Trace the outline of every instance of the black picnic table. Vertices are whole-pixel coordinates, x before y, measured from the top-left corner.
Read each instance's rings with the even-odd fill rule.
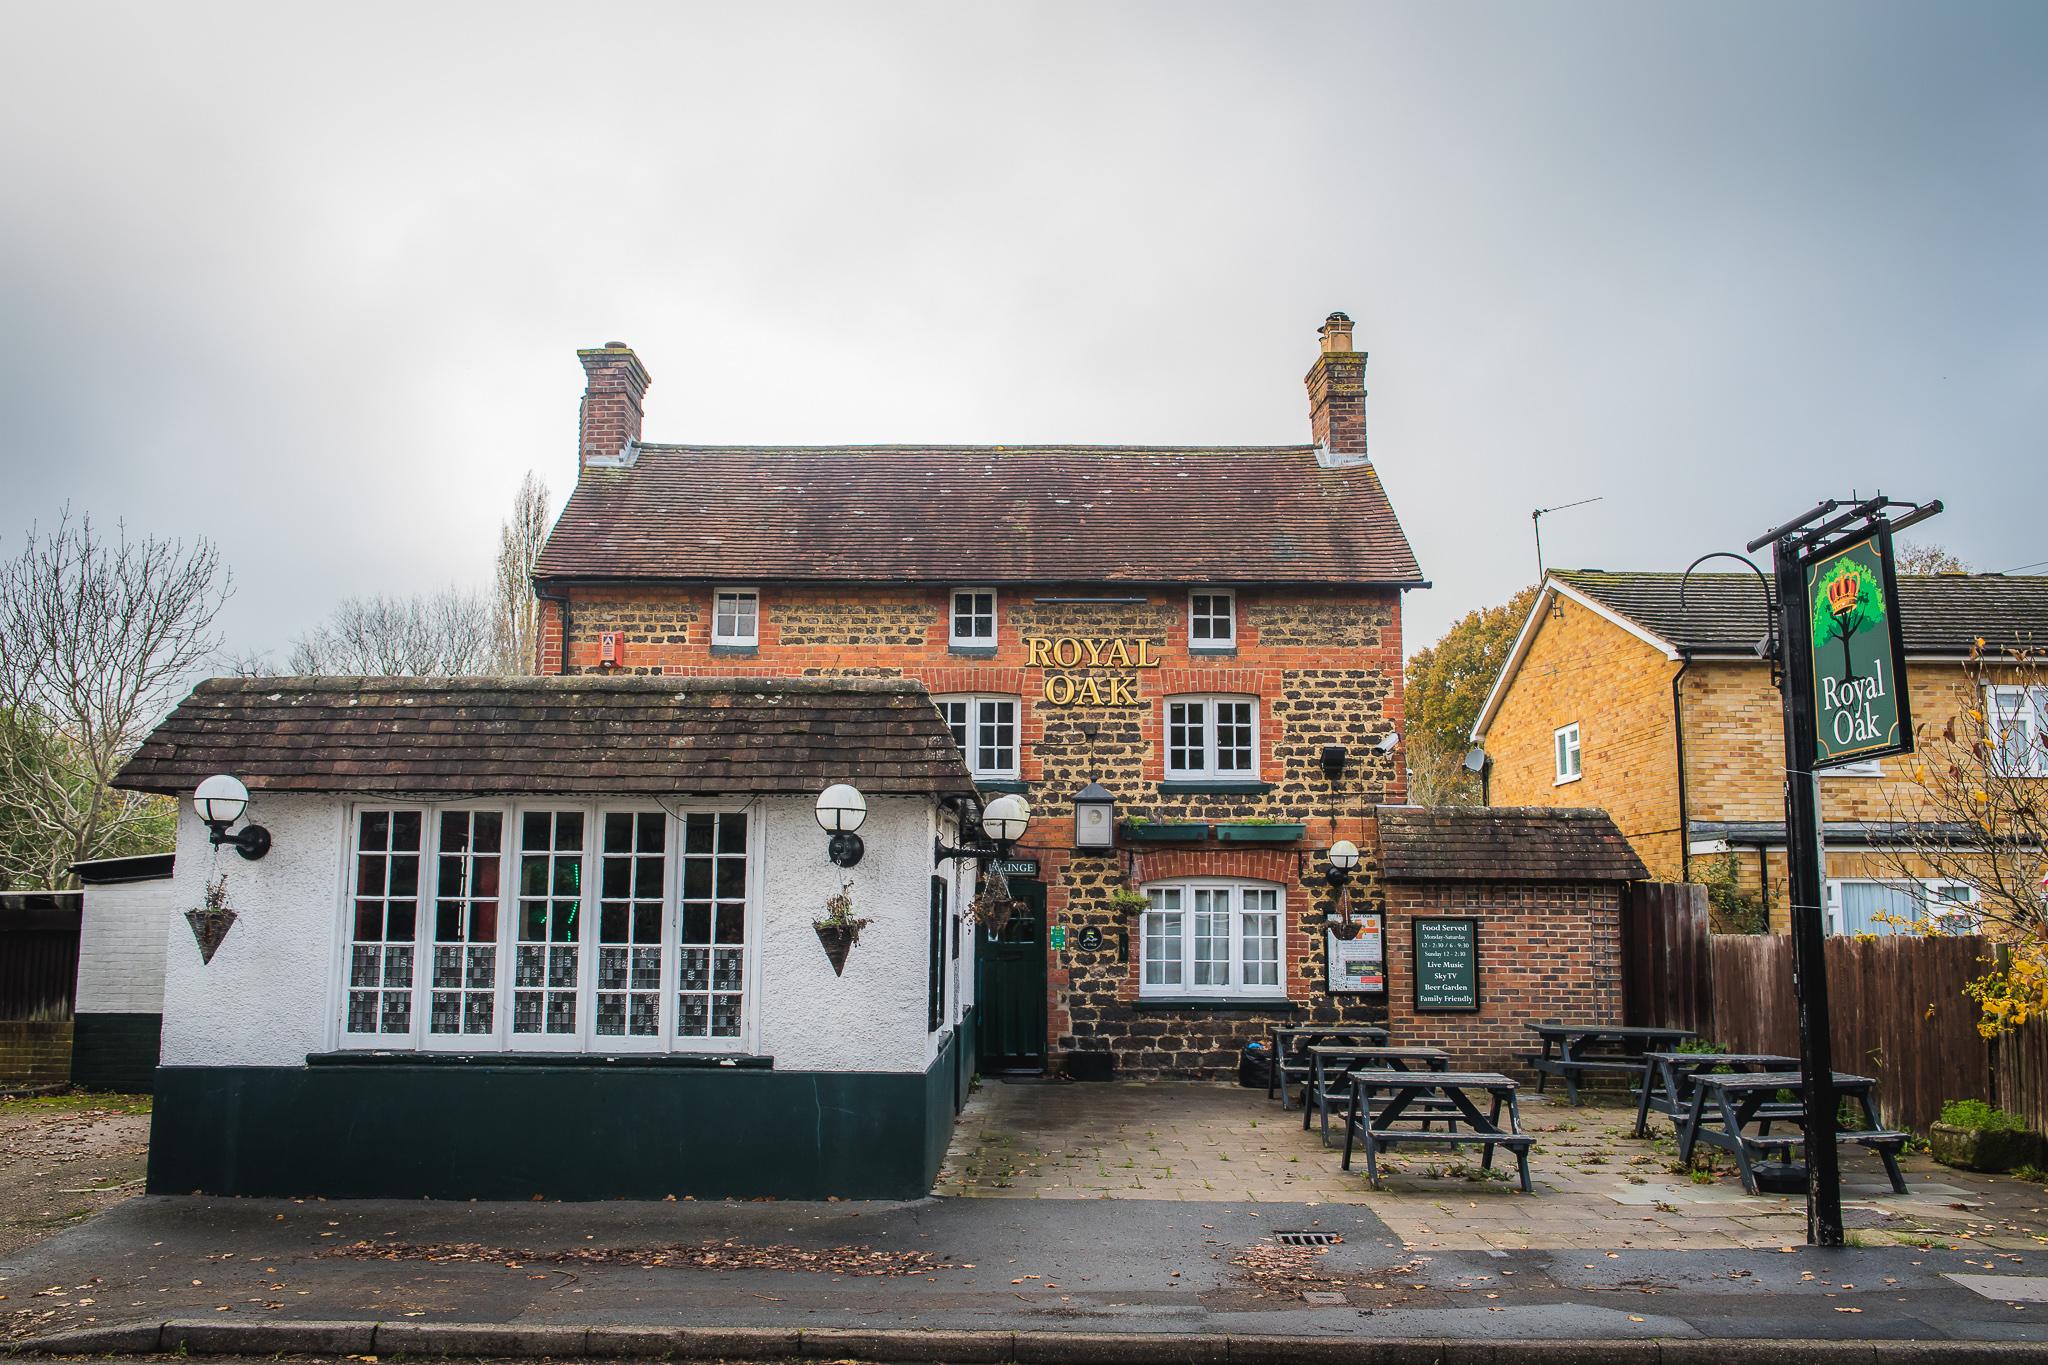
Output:
[[[1648,1138],[1648,1116],[1653,1110],[1671,1117],[1675,1128],[1682,1128],[1689,1111],[1692,1079],[1697,1073],[1725,1067],[1737,1072],[1780,1071],[1799,1067],[1798,1058],[1777,1054],[1747,1053],[1690,1053],[1654,1051],[1644,1053],[1638,1096],[1638,1109],[1634,1137]]]
[[[1441,1072],[1449,1069],[1450,1054],[1442,1048],[1426,1046],[1376,1046],[1314,1045],[1306,1049],[1310,1057],[1311,1075],[1303,1094],[1303,1130],[1309,1129],[1312,1112],[1320,1115],[1322,1142],[1328,1147],[1331,1104],[1340,1103],[1348,1093],[1350,1073],[1364,1067],[1398,1070],[1424,1069]]]
[[[1267,1095],[1269,1101],[1278,1087],[1283,1110],[1290,1107],[1288,1076],[1298,1077],[1305,1084],[1309,1073],[1307,1049],[1313,1046],[1332,1043],[1349,1043],[1363,1046],[1385,1044],[1390,1035],[1386,1027],[1369,1025],[1289,1025],[1273,1027]]]
[[[1453,1147],[1475,1143],[1483,1147],[1481,1169],[1490,1169],[1496,1147],[1506,1147],[1516,1156],[1523,1193],[1533,1192],[1527,1155],[1535,1140],[1520,1128],[1516,1081],[1502,1074],[1385,1070],[1352,1071],[1342,1169],[1350,1170],[1354,1141],[1364,1145],[1369,1183],[1378,1188],[1377,1155],[1402,1143],[1438,1143]],[[1492,1099],[1488,1113],[1480,1113],[1472,1092],[1482,1092]],[[1421,1123],[1419,1128],[1402,1126],[1404,1120]],[[1430,1127],[1434,1122],[1445,1125],[1441,1132]]]
[[[1697,1072],[1692,1079],[1692,1095],[1686,1119],[1678,1134],[1680,1162],[1688,1164],[1696,1145],[1703,1142],[1734,1154],[1747,1192],[1759,1193],[1757,1161],[1774,1155],[1789,1176],[1792,1148],[1805,1146],[1802,1077],[1796,1070],[1744,1073]],[[1838,1145],[1861,1145],[1879,1155],[1895,1194],[1908,1192],[1896,1157],[1910,1135],[1882,1128],[1874,1106],[1875,1078],[1836,1072],[1833,1080],[1838,1096],[1858,1103],[1868,1128],[1837,1133]],[[1786,1124],[1797,1131],[1773,1135],[1772,1124]],[[1759,1127],[1755,1134],[1744,1131],[1752,1122]],[[1790,1102],[1779,1098],[1781,1091],[1792,1093]]]
[[[1641,1073],[1643,1052],[1661,1046],[1675,1046],[1696,1036],[1693,1030],[1590,1023],[1531,1024],[1525,1025],[1542,1040],[1542,1051],[1525,1057],[1539,1074],[1538,1095],[1542,1093],[1551,1075],[1564,1080],[1570,1102],[1578,1103],[1578,1084],[1587,1073],[1606,1072]]]

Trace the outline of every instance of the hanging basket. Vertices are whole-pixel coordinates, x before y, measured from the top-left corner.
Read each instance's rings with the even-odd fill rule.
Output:
[[[203,963],[208,965],[238,917],[234,910],[225,908],[210,908],[188,910],[185,915],[201,954]]]
[[[1362,925],[1357,921],[1347,918],[1328,922],[1327,928],[1332,935],[1342,941],[1350,941],[1356,938],[1362,930]]]
[[[971,916],[989,933],[991,938],[998,938],[1014,914],[1016,902],[1009,889],[1007,877],[991,866],[970,907]]]
[[[814,923],[814,928],[836,976],[843,975],[843,971],[850,949],[858,940],[862,923],[858,921],[848,921],[843,923],[819,922]]]

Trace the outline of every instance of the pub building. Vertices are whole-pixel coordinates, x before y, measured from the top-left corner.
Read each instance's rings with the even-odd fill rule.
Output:
[[[1369,961],[1377,931],[1333,978],[1326,921],[1383,910],[1374,808],[1404,801],[1402,593],[1427,585],[1367,451],[1365,365],[1348,316],[1333,313],[1307,376],[1307,440],[1273,446],[1145,447],[1071,445],[744,447],[667,444],[642,439],[649,371],[623,343],[578,352],[585,376],[577,483],[536,567],[542,674],[909,678],[929,690],[983,798],[1020,793],[1033,813],[1028,832],[1002,865],[1015,910],[998,932],[981,928],[964,989],[975,1065],[984,1073],[1223,1075],[1245,1044],[1277,1023],[1381,1021],[1387,1016],[1384,972]],[[1342,907],[1330,871],[1360,850]]]

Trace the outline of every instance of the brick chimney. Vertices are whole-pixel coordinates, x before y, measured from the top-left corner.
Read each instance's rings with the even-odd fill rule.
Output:
[[[1326,467],[1365,463],[1367,452],[1365,369],[1368,355],[1353,350],[1353,322],[1345,313],[1333,311],[1319,329],[1321,352],[1305,379],[1310,401],[1312,437],[1318,448],[1317,461]]]
[[[644,394],[652,380],[631,348],[623,342],[610,342],[600,348],[578,350],[578,357],[587,377],[579,418],[579,471],[592,465],[615,466],[631,462],[628,448],[639,441],[642,431]]]

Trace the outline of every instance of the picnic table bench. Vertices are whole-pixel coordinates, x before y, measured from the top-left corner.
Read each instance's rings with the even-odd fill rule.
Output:
[[[1290,1107],[1289,1086],[1307,1083],[1312,1069],[1307,1049],[1315,1045],[1344,1043],[1365,1046],[1387,1043],[1390,1034],[1385,1027],[1370,1025],[1290,1025],[1273,1027],[1267,1095],[1270,1101],[1278,1087],[1283,1110]]]
[[[1680,1162],[1689,1162],[1696,1145],[1703,1142],[1734,1154],[1746,1191],[1759,1194],[1758,1161],[1774,1156],[1789,1175],[1792,1149],[1806,1145],[1803,1106],[1779,1099],[1780,1091],[1790,1091],[1796,1100],[1804,1095],[1801,1075],[1798,1071],[1768,1071],[1748,1073],[1695,1073],[1687,1118],[1679,1133]],[[1838,1095],[1859,1104],[1868,1129],[1837,1132],[1837,1144],[1866,1146],[1880,1157],[1895,1194],[1908,1192],[1896,1157],[1910,1135],[1881,1128],[1873,1101],[1875,1079],[1837,1072],[1833,1081]],[[1796,1133],[1771,1134],[1773,1123],[1791,1124]],[[1752,1122],[1759,1126],[1755,1135],[1744,1131]]]
[[[1642,1052],[1661,1046],[1673,1047],[1696,1036],[1692,1030],[1585,1023],[1542,1024],[1532,1022],[1525,1025],[1541,1039],[1541,1051],[1516,1055],[1517,1059],[1529,1063],[1539,1074],[1537,1094],[1542,1094],[1549,1078],[1555,1075],[1565,1083],[1569,1100],[1576,1105],[1580,1080],[1591,1073],[1626,1073],[1637,1076],[1642,1071]]]
[[[1798,1058],[1775,1054],[1749,1053],[1689,1053],[1654,1051],[1644,1053],[1634,1137],[1648,1138],[1648,1115],[1653,1111],[1670,1116],[1675,1128],[1682,1128],[1689,1110],[1692,1077],[1724,1066],[1738,1072],[1782,1071],[1799,1067]]]
[[[1353,1071],[1367,1067],[1405,1071],[1415,1069],[1448,1071],[1450,1054],[1442,1048],[1423,1046],[1357,1046],[1323,1045],[1310,1046],[1311,1074],[1303,1095],[1303,1130],[1308,1130],[1312,1113],[1320,1116],[1322,1142],[1328,1147],[1331,1109],[1346,1102],[1349,1092],[1349,1076]],[[1431,1108],[1446,1104],[1442,1099],[1424,1102]]]
[[[1528,1156],[1535,1139],[1520,1128],[1517,1100],[1518,1082],[1501,1074],[1386,1070],[1356,1070],[1350,1076],[1351,1097],[1347,1113],[1343,1169],[1350,1170],[1355,1141],[1364,1148],[1369,1183],[1378,1188],[1377,1154],[1403,1143],[1435,1143],[1453,1147],[1471,1144],[1482,1145],[1481,1168],[1490,1171],[1495,1148],[1506,1147],[1516,1156],[1523,1193],[1533,1193]],[[1489,1111],[1481,1114],[1472,1092],[1482,1092],[1491,1098]],[[1428,1099],[1445,1101],[1449,1110],[1417,1106]],[[1420,1128],[1403,1126],[1404,1121],[1421,1123]],[[1432,1122],[1445,1124],[1442,1130],[1431,1129]]]

